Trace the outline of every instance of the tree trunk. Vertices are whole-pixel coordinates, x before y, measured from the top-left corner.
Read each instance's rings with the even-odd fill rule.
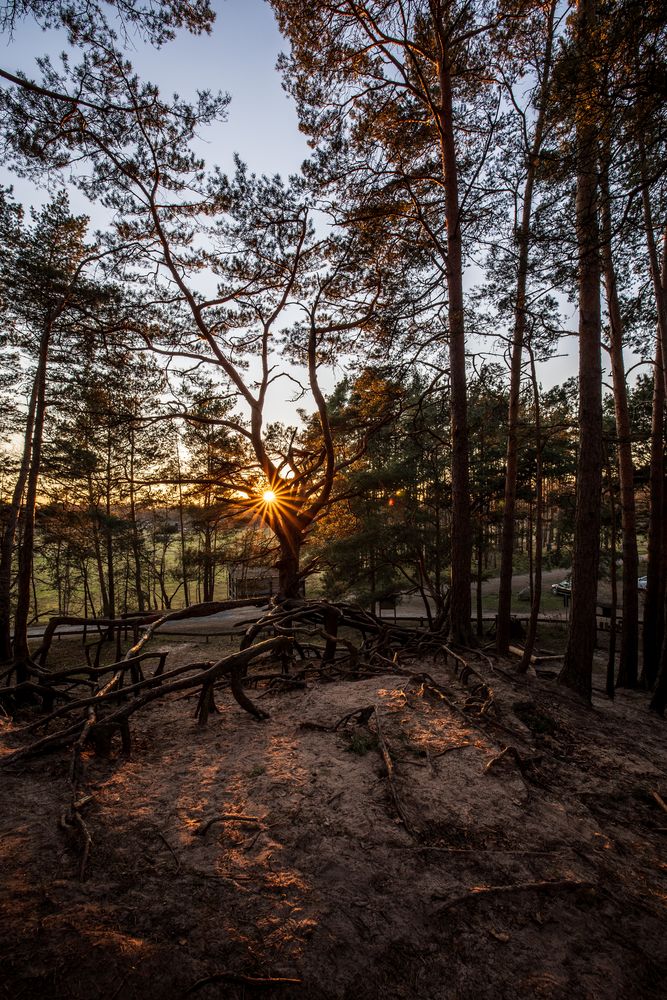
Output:
[[[517,237],[519,252],[517,278],[515,316],[511,355],[505,484],[501,545],[501,558],[496,635],[496,650],[499,655],[507,655],[509,650],[516,499],[518,464],[518,429],[522,358],[526,326],[526,299],[533,193],[536,171],[543,138],[548,94],[550,85],[554,19],[556,2],[550,4],[538,114],[532,145],[529,153],[524,191],[521,222]]]
[[[602,431],[600,273],[597,193],[596,124],[590,109],[590,100],[594,92],[595,65],[590,43],[595,37],[596,20],[595,0],[581,0],[578,7],[576,33],[580,70],[576,133],[577,173],[576,217],[579,282],[579,412],[580,446],[578,454],[572,584],[572,605],[569,631],[563,667],[557,680],[591,702],[593,656],[596,638],[596,613],[601,515]]]
[[[481,508],[480,511],[477,530],[477,564],[476,587],[476,603],[477,637],[483,637],[483,597],[482,593],[483,577],[484,534],[484,527]]]
[[[100,594],[102,607],[101,612],[103,617],[109,618],[109,601],[105,577],[100,536],[100,519],[99,502],[94,496],[92,477],[89,473],[88,478],[88,491],[91,519],[91,529]]]
[[[665,377],[663,370],[661,339],[659,333],[656,342],[652,415],[650,475],[650,508],[647,549],[647,585],[644,604],[643,645],[643,660],[642,681],[649,690],[653,688],[657,677],[664,631],[664,617],[665,593],[667,578],[665,563],[665,500],[664,412],[665,406]],[[667,275],[667,237],[666,233],[663,261],[663,286]]]
[[[609,698],[613,699],[614,695],[616,668],[616,646],[618,593],[617,592],[617,568],[616,564],[617,554],[616,507],[611,463],[607,460],[607,475],[609,492],[611,535],[610,547],[611,557],[611,605],[609,645],[606,684],[606,691]]]
[[[212,601],[214,598],[214,589],[215,585],[213,560],[212,531],[210,523],[207,519],[204,528],[203,569],[203,583],[204,601]]]
[[[129,486],[131,533],[131,544],[133,559],[134,585],[136,594],[137,610],[143,612],[146,606],[142,582],[141,547],[139,532],[136,514],[136,503],[134,478],[135,468],[135,429],[131,426],[130,433],[130,465]]]
[[[610,327],[609,335],[616,427],[622,525],[623,580],[622,601],[623,614],[622,623],[620,657],[617,684],[622,687],[636,687],[638,679],[639,612],[637,583],[639,562],[637,549],[634,474],[631,440],[631,428],[623,354],[623,328],[612,251],[612,223],[608,171],[609,153],[605,150],[603,163],[600,170],[602,258]]]
[[[466,371],[461,222],[458,187],[458,166],[454,130],[454,115],[449,56],[444,25],[440,21],[438,28],[441,51],[439,63],[440,105],[438,109],[438,124],[441,146],[441,159],[444,178],[447,239],[446,279],[448,299],[451,425],[452,454],[451,461],[452,509],[450,627],[452,638],[463,645],[472,645],[471,620],[471,576],[472,542],[470,510],[468,423],[467,412],[467,380]]]
[[[12,561],[23,496],[30,467],[37,395],[39,366],[33,384],[26,420],[22,458],[10,505],[7,522],[2,537],[0,556],[0,662],[9,662],[12,657],[11,602]]]
[[[536,456],[535,487],[536,496],[535,525],[534,581],[531,593],[531,608],[523,656],[518,667],[518,673],[526,673],[529,668],[535,644],[542,589],[543,512],[543,445],[541,427],[541,415],[539,389],[533,352],[529,344],[531,378],[534,405]]]
[[[182,488],[182,483],[180,459],[179,446],[177,441],[176,448],[177,469],[178,481],[178,501],[179,523],[180,547],[182,570],[182,574],[184,601],[186,607],[190,606],[190,599],[189,584],[187,572],[186,543],[185,539],[184,518]]]
[[[106,613],[110,619],[114,619],[116,614],[115,581],[111,499],[112,487],[112,448],[111,431],[110,426],[107,430],[107,454],[106,477],[105,518],[105,541],[107,573],[108,606]],[[108,638],[112,637],[111,631]]]
[[[280,547],[280,555],[277,565],[279,576],[279,592],[282,597],[288,599],[297,599],[301,597],[300,556],[300,552],[302,541],[302,535],[298,529],[285,524],[276,529],[276,534]]]
[[[642,169],[642,194],[646,235],[651,274],[654,290],[658,319],[658,327],[661,346],[663,379],[667,395],[667,287],[660,265],[654,234],[649,189]],[[663,637],[656,686],[650,705],[650,709],[663,716],[667,703],[667,627],[667,588],[665,588],[665,597],[663,615]]]
[[[34,547],[36,500],[40,469],[46,401],[47,366],[51,332],[51,324],[48,320],[42,333],[35,381],[36,389],[33,434],[29,470],[27,478],[21,537],[18,558],[17,591],[13,649],[13,660],[16,671],[16,680],[19,684],[27,679],[30,658],[27,633],[31,596],[31,587]]]

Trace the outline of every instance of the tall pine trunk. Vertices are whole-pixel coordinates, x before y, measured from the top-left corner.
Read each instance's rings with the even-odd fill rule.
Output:
[[[518,459],[518,431],[522,360],[526,327],[526,299],[530,244],[530,230],[535,179],[543,138],[548,94],[550,86],[554,19],[556,3],[552,1],[549,10],[547,33],[537,118],[534,135],[528,158],[520,226],[517,235],[519,253],[518,262],[515,313],[511,355],[504,501],[501,543],[501,561],[496,636],[496,651],[502,656],[509,652],[511,607]]]
[[[51,322],[47,320],[41,337],[35,383],[36,389],[33,434],[23,513],[18,562],[17,587],[13,649],[13,658],[17,683],[27,680],[30,657],[27,634],[31,597],[32,575],[34,551],[36,503],[40,468],[46,405],[47,364],[51,333]]]
[[[467,407],[466,346],[464,317],[462,237],[458,185],[458,167],[454,128],[454,118],[451,73],[445,28],[441,20],[436,26],[440,46],[439,63],[440,103],[438,109],[438,127],[440,136],[442,169],[444,177],[447,244],[446,278],[448,297],[451,425],[452,456],[451,463],[452,509],[450,630],[453,639],[465,645],[471,645],[471,574],[472,542],[470,508],[469,465],[469,437]]]
[[[535,535],[534,580],[531,595],[531,608],[523,656],[518,667],[518,673],[526,673],[530,666],[537,633],[537,628],[542,592],[543,513],[543,441],[542,437],[540,397],[533,351],[529,344],[531,381],[533,391],[536,455],[535,480]]]
[[[108,609],[106,613],[110,619],[116,618],[116,587],[114,561],[112,512],[112,445],[111,430],[110,425],[107,429],[107,446],[106,479],[105,488],[106,492],[105,501],[105,546],[107,577]],[[112,637],[111,630],[108,638]]]
[[[99,500],[94,497],[92,474],[87,475],[88,493],[91,521],[91,530],[97,575],[100,592],[101,612],[103,616],[109,617],[109,600],[105,576],[100,535],[100,519]]]
[[[23,497],[30,468],[38,386],[39,367],[33,383],[26,421],[22,457],[2,538],[0,554],[0,662],[9,662],[12,657],[11,604],[12,561]]]
[[[617,684],[623,687],[636,687],[638,679],[639,617],[638,594],[638,560],[634,479],[634,468],[632,454],[630,417],[623,354],[623,327],[612,250],[612,221],[608,171],[609,153],[605,150],[600,171],[602,256],[609,322],[609,336],[616,428],[622,526],[622,543],[623,565],[621,646]]]
[[[576,148],[577,168],[576,227],[578,250],[579,345],[579,415],[580,445],[578,454],[572,583],[572,604],[569,631],[563,666],[558,681],[580,694],[587,702],[591,700],[593,658],[596,639],[596,618],[601,512],[602,438],[600,268],[597,185],[597,123],[593,113],[595,82],[594,50],[591,44],[596,32],[596,0],[579,0],[575,27],[579,74],[576,107]]]
[[[131,533],[131,545],[133,560],[134,587],[136,595],[136,608],[139,612],[143,612],[146,606],[142,582],[141,550],[141,544],[136,512],[135,477],[136,447],[134,426],[130,428],[130,454],[129,487]]]
[[[650,481],[650,507],[647,548],[647,583],[644,605],[642,683],[651,690],[657,677],[664,630],[663,608],[665,601],[665,586],[667,578],[665,562],[667,555],[665,540],[665,468],[664,441],[665,381],[660,337],[658,334],[655,354],[651,436]],[[663,263],[663,285],[665,281],[667,252]],[[664,246],[667,251],[667,238]]]
[[[667,395],[667,285],[664,274],[661,270],[654,232],[649,189],[646,179],[644,165],[642,165],[642,195],[649,262],[657,309],[659,335],[661,346],[663,381]],[[663,615],[663,635],[655,689],[650,705],[651,709],[663,716],[667,703],[667,627],[667,588],[665,588]]]
[[[182,477],[179,446],[177,441],[176,446],[177,476],[178,478],[178,504],[179,526],[179,535],[184,601],[184,606],[189,607],[191,603],[190,598],[189,583],[187,571],[187,559],[184,516],[184,509],[182,489]]]

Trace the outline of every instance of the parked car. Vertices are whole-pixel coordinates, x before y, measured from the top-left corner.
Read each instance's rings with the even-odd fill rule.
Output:
[[[552,584],[551,589],[553,594],[558,596],[571,597],[572,587],[571,578],[569,577],[558,583]]]
[[[638,591],[647,591],[647,576],[643,576],[638,578]]]

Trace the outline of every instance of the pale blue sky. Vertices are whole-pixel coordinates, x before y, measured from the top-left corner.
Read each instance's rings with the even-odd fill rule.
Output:
[[[201,150],[210,165],[216,164],[227,170],[233,169],[233,156],[237,152],[255,173],[296,173],[309,151],[304,137],[299,131],[294,106],[282,88],[280,77],[275,68],[279,52],[288,49],[278,30],[271,8],[262,0],[215,0],[216,20],[211,36],[194,36],[182,31],[175,40],[159,49],[138,42],[127,55],[142,79],[155,82],[166,95],[176,92],[186,99],[205,89],[229,93],[232,98],[226,122],[211,129],[204,137],[206,144]],[[21,70],[30,78],[40,77],[34,58],[47,53],[54,59],[67,45],[64,33],[43,32],[28,20],[18,26],[12,39],[0,38],[0,65],[12,73]],[[296,418],[292,384],[280,381],[273,385],[267,408],[269,419],[279,419],[291,424]],[[33,184],[14,177],[0,167],[0,183],[13,184],[16,198],[26,207],[42,204],[48,197],[47,190],[36,190]],[[104,228],[107,213],[88,202],[79,191],[70,189],[72,210],[90,215],[93,226]],[[331,387],[330,376],[324,380]],[[63,181],[53,178],[57,186]]]
[[[308,153],[305,137],[299,132],[296,113],[292,103],[283,90],[275,65],[279,52],[288,48],[278,30],[271,8],[262,0],[215,0],[216,21],[211,35],[194,37],[182,31],[175,40],[158,50],[141,43],[127,53],[141,77],[156,82],[165,93],[177,92],[186,98],[194,95],[197,89],[221,90],[231,94],[228,121],[207,134],[208,149],[205,154],[209,162],[230,170],[235,151],[256,172],[289,174],[296,171]],[[38,76],[35,58],[48,52],[53,58],[66,47],[65,35],[38,30],[31,20],[18,24],[13,39],[3,36],[0,42],[0,64],[11,73],[19,69],[32,77]],[[25,204],[42,200],[33,188],[2,173],[5,179],[14,183],[18,199]]]
[[[207,148],[203,151],[209,163],[231,170],[233,154],[238,153],[256,173],[295,173],[309,152],[304,136],[299,131],[294,106],[283,90],[275,65],[278,55],[289,47],[279,32],[271,9],[265,0],[213,0],[217,18],[211,35],[195,37],[181,31],[175,40],[158,50],[139,43],[127,54],[141,77],[156,82],[164,93],[178,92],[183,98],[193,97],[197,89],[223,90],[232,96],[227,122],[212,129],[206,136]],[[64,36],[38,30],[30,20],[18,25],[13,39],[0,38],[0,64],[13,73],[18,69],[36,77],[35,57],[48,52],[54,57],[67,45]],[[576,371],[577,338],[566,338],[561,346],[562,357],[541,368],[541,376],[547,386],[561,380]],[[17,199],[25,205],[42,203],[46,195],[31,185],[11,177],[0,167],[0,181],[14,184]],[[93,223],[102,226],[105,220],[79,193],[72,192],[72,209],[90,214]],[[568,325],[573,326],[577,319],[572,316]]]

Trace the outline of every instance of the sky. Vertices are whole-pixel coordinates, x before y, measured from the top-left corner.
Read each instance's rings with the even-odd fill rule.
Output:
[[[194,36],[181,31],[175,40],[158,49],[137,41],[127,56],[142,79],[156,83],[164,94],[177,93],[185,99],[194,98],[197,90],[223,91],[231,96],[226,123],[215,126],[204,134],[205,146],[201,151],[210,166],[217,165],[228,171],[233,170],[234,155],[238,154],[254,172],[286,175],[297,172],[309,152],[305,137],[299,131],[295,108],[282,87],[280,76],[275,68],[279,53],[289,48],[278,30],[272,10],[264,0],[213,0],[216,18],[211,35]],[[14,73],[20,69],[29,77],[40,79],[35,57],[48,53],[54,61],[67,46],[65,33],[42,32],[31,20],[18,24],[13,37],[0,36],[0,66]],[[297,422],[292,388],[283,381],[277,382],[267,407],[268,419],[292,423]],[[0,168],[0,183],[13,185],[16,199],[26,207],[42,205],[49,197],[48,189],[36,190],[33,184],[17,178]],[[103,210],[90,204],[79,191],[70,189],[72,212],[89,214],[93,227],[103,228],[107,216]],[[331,375],[326,381],[327,388],[334,387]]]
[[[155,82],[166,93],[178,92],[182,97],[194,97],[196,90],[220,90],[231,95],[227,122],[211,130],[206,137],[208,146],[206,154],[209,163],[231,169],[235,152],[256,172],[289,174],[296,171],[309,152],[305,138],[299,131],[296,111],[283,89],[275,66],[279,53],[288,47],[278,30],[271,8],[262,0],[215,0],[216,19],[211,36],[193,36],[181,31],[175,40],[160,49],[138,43],[128,57],[142,78]],[[12,73],[21,68],[28,76],[39,77],[34,58],[47,52],[53,57],[67,47],[64,34],[40,31],[30,19],[18,24],[13,38],[0,38],[0,65]],[[31,186],[13,180],[18,199],[26,204],[42,200]]]
[[[264,0],[213,0],[217,16],[211,36],[192,36],[185,32],[159,50],[139,42],[127,55],[142,78],[156,82],[164,93],[178,92],[184,98],[193,97],[197,89],[222,90],[231,96],[227,122],[211,129],[206,136],[205,156],[208,162],[231,170],[235,152],[256,172],[289,174],[297,171],[309,152],[305,138],[299,131],[295,108],[284,91],[275,66],[279,53],[289,48],[279,32],[271,8]],[[18,25],[13,38],[1,37],[0,42],[0,65],[12,72],[21,69],[29,76],[38,76],[34,58],[46,52],[54,56],[67,45],[64,36],[41,31],[28,19]],[[563,339],[557,358],[541,369],[540,377],[546,388],[576,373],[577,337]],[[17,199],[25,205],[42,203],[48,195],[0,170],[0,182],[13,183]],[[73,211],[90,213],[93,224],[103,225],[103,218],[80,194],[72,192]],[[576,329],[576,316],[571,308],[565,323],[570,330]]]

